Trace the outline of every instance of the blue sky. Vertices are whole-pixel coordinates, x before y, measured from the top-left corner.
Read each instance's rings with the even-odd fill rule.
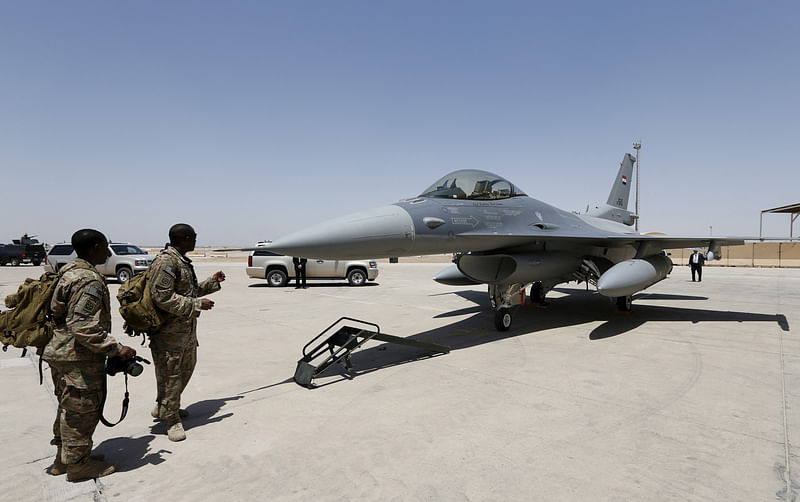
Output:
[[[149,245],[163,244],[170,224],[187,221],[199,231],[199,245],[249,245],[334,216],[414,196],[448,171],[466,168],[484,169],[503,175],[534,197],[571,211],[605,200],[622,155],[641,139],[641,230],[683,235],[720,235],[758,235],[760,210],[800,201],[800,172],[796,152],[800,136],[800,3],[787,1],[613,2],[421,1],[51,2],[0,0],[0,241],[7,242],[27,231],[50,243],[67,240],[77,228],[95,227],[114,239]],[[765,234],[788,236],[788,215],[765,217]]]

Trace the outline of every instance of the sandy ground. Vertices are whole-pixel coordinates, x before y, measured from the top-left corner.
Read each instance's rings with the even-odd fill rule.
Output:
[[[378,281],[356,289],[341,282],[311,283],[310,289],[270,288],[245,276],[243,260],[221,261],[209,257],[195,262],[201,279],[222,268],[228,276],[214,309],[200,317],[198,367],[185,395],[187,441],[168,442],[164,425],[150,418],[155,389],[152,367],[129,381],[132,403],[127,419],[112,430],[101,425],[94,435],[96,451],[119,463],[119,472],[98,480],[72,484],[46,473],[55,450],[49,443],[55,406],[49,385],[39,386],[34,358],[20,358],[17,348],[0,354],[1,415],[0,442],[0,495],[8,501],[313,500],[723,500],[727,501],[794,500],[797,493],[797,444],[800,433],[800,345],[793,335],[800,320],[800,270],[720,268],[707,269],[702,283],[691,283],[688,267],[676,267],[671,277],[636,297],[632,315],[617,315],[608,299],[579,288],[560,288],[549,295],[547,307],[521,306],[508,333],[495,332],[484,287],[446,287],[429,280],[447,263],[382,263]],[[384,333],[447,345],[454,350],[441,356],[410,348],[371,341],[352,357],[356,377],[348,376],[339,368],[317,379],[313,391],[293,384],[292,377],[304,344],[342,315],[376,322]],[[0,296],[12,293],[26,276],[39,275],[41,267],[1,267]],[[111,378],[106,417],[117,419],[123,390],[123,377]],[[131,340],[146,358],[150,351]],[[115,333],[122,323],[115,309]]]

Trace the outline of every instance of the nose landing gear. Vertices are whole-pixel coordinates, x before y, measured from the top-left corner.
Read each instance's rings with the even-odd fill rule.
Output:
[[[616,297],[616,305],[619,312],[631,312],[632,308],[632,296],[628,295],[629,296]]]
[[[512,318],[511,309],[504,307],[500,308],[495,311],[494,321],[495,327],[498,331],[507,331],[510,327],[512,323]]]
[[[520,305],[524,302],[525,290],[525,284],[519,284],[503,285],[491,284],[487,287],[491,306],[495,311],[494,322],[495,328],[499,331],[506,331],[510,329],[513,320],[512,313],[513,308]]]

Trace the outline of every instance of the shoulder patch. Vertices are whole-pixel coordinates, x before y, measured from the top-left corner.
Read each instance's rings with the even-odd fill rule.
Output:
[[[165,273],[169,275],[174,279],[176,278],[176,275],[172,267],[170,266],[166,266],[163,270]]]
[[[156,281],[157,286],[168,289],[172,287],[175,279],[174,275],[170,274],[165,268],[158,277]]]
[[[92,296],[88,291],[81,296],[76,304],[74,311],[79,314],[90,316],[92,316],[99,310],[100,304],[99,298]]]

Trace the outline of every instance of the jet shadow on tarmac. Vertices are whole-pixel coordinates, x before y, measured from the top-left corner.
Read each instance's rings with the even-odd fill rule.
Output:
[[[537,322],[519,323],[519,327],[503,332],[485,330],[487,317],[491,316],[482,304],[487,302],[485,295],[473,289],[444,294],[455,294],[477,305],[441,314],[435,317],[449,317],[473,314],[472,316],[449,325],[415,334],[406,338],[416,341],[447,346],[452,350],[465,349],[513,337],[545,332],[549,330],[605,321],[588,333],[588,340],[601,340],[631,332],[649,322],[775,322],[785,333],[790,330],[786,317],[782,314],[770,314],[675,307],[640,305],[631,313],[609,313],[607,299],[593,292],[577,290],[564,290],[570,294],[548,300],[548,306],[543,308],[532,306],[521,308],[518,313],[519,317],[535,316]],[[340,375],[341,379],[325,382],[318,382],[316,386],[320,387],[386,368],[443,355],[409,347],[384,344],[354,352],[351,357],[352,369],[348,371],[341,365],[334,365],[319,377]],[[692,301],[703,301],[708,299],[700,296],[658,294],[641,294],[641,299]]]

